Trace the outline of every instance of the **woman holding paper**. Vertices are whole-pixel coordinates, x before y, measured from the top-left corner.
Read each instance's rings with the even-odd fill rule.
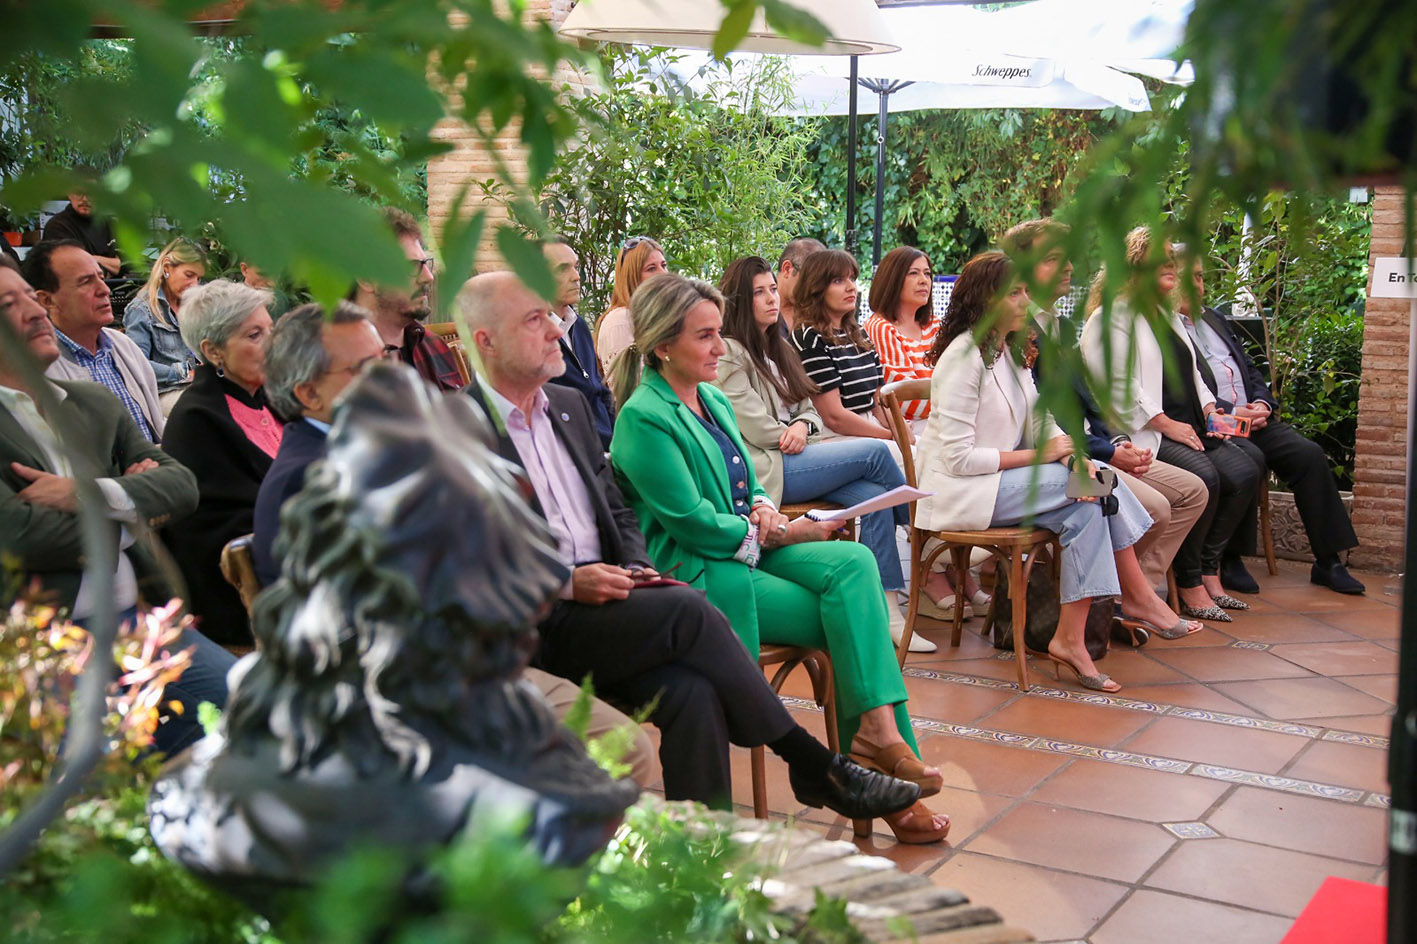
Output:
[[[1096,500],[1068,497],[1068,471],[1064,465],[1074,453],[1073,443],[1037,405],[1038,395],[1023,352],[1029,346],[1019,332],[1026,320],[1027,293],[1004,252],[985,252],[968,261],[957,280],[943,326],[926,360],[934,364],[931,387],[932,410],[919,447],[920,486],[934,493],[917,504],[916,526],[930,530],[979,530],[1028,522],[1058,533],[1062,549],[1060,564],[1060,617],[1047,654],[1057,665],[1069,668],[1084,688],[1111,693],[1122,687],[1097,669],[1084,644],[1085,621],[1093,598],[1120,597],[1130,618],[1183,633],[1199,631],[1203,624],[1183,621],[1151,590],[1131,548],[1153,523],[1136,497],[1119,481],[1112,494],[1118,505],[1109,517]]]
[[[761,642],[827,649],[833,661],[839,730],[857,763],[921,784],[923,797],[937,793],[943,781],[939,771],[919,761],[905,705],[907,694],[889,638],[887,607],[874,557],[863,545],[825,540],[840,524],[800,518],[788,523],[758,481],[727,397],[713,385],[725,347],[721,334],[722,296],[710,285],[666,273],[644,283],[630,302],[634,341],[613,369],[610,384],[620,406],[610,453],[625,496],[638,515],[653,563],[705,592],[755,655]],[[886,819],[901,842],[935,842],[947,835],[949,820],[920,804]]]
[[[904,476],[884,441],[864,438],[818,442],[822,424],[810,398],[816,391],[779,327],[779,299],[771,266],[761,257],[745,257],[730,263],[719,285],[724,298],[722,334],[725,348],[714,384],[730,398],[738,429],[759,482],[774,503],[822,501],[850,507],[906,484]],[[896,526],[909,524],[906,504],[862,515],[861,541],[874,554],[888,601],[905,586],[896,539]],[[890,605],[892,636],[898,644],[905,626],[898,607]],[[926,591],[936,599],[953,593],[942,573]],[[911,651],[932,652],[936,646],[921,635],[912,636]]]

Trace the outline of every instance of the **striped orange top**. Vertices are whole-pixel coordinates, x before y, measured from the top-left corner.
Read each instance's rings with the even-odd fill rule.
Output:
[[[930,379],[933,370],[925,365],[925,358],[941,325],[939,319],[932,319],[919,340],[903,336],[893,323],[874,313],[866,321],[865,330],[875,346],[884,371],[885,383],[908,379]],[[901,408],[906,419],[922,419],[929,416],[929,400],[902,401]]]

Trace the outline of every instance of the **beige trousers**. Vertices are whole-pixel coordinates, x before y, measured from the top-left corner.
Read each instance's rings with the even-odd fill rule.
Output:
[[[1155,588],[1165,588],[1167,572],[1178,548],[1203,512],[1208,498],[1206,487],[1199,477],[1180,468],[1154,460],[1143,477],[1137,477],[1116,468],[1119,479],[1127,485],[1153,519],[1154,524],[1134,547],[1138,562],[1149,584]]]
[[[590,718],[587,728],[587,738],[594,739],[625,726],[635,728],[636,735],[623,762],[632,767],[630,775],[643,789],[658,779],[657,761],[651,740],[642,726],[636,724],[632,719],[599,698],[594,698],[591,705]],[[546,698],[558,720],[563,719],[579,697],[579,686],[567,680],[532,667],[524,669],[524,677],[539,689]]]

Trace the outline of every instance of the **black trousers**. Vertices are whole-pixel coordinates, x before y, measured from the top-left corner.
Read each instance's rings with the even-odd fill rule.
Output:
[[[1270,469],[1293,491],[1297,508],[1316,558],[1332,557],[1344,550],[1357,546],[1359,542],[1341,498],[1328,458],[1320,446],[1303,436],[1289,424],[1275,421],[1252,433],[1251,438],[1233,440],[1259,467],[1263,475]],[[1249,553],[1253,551],[1231,545],[1234,552]]]
[[[694,799],[717,807],[732,804],[728,745],[755,746],[769,743],[787,734],[796,724],[764,679],[762,671],[721,612],[710,604],[702,592],[686,587],[661,587],[632,590],[628,599],[596,606],[560,601],[540,626],[541,644],[534,663],[546,671],[578,682],[589,673],[598,696],[633,709],[657,701],[649,719],[661,730],[660,756],[666,799]]]
[[[1178,587],[1187,588],[1201,585],[1201,575],[1218,575],[1222,555],[1246,520],[1252,520],[1262,472],[1250,456],[1232,440],[1203,439],[1206,449],[1199,451],[1163,437],[1156,457],[1161,461],[1185,469],[1200,477],[1206,485],[1209,498],[1204,511],[1178,550],[1173,565]]]

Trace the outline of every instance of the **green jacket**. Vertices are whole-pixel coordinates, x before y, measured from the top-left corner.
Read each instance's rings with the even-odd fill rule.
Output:
[[[722,611],[755,658],[759,647],[758,618],[750,568],[734,558],[748,530],[747,519],[733,513],[728,472],[718,445],[657,372],[646,368],[641,382],[617,416],[610,454],[625,497],[638,516],[652,563],[661,571],[680,565],[672,576],[706,592],[709,602]],[[705,382],[698,387],[702,403],[744,456],[750,496],[769,499],[757,479],[735,422],[733,408],[725,394]]]
[[[134,532],[136,541],[128,550],[144,598],[153,603],[166,602],[171,589],[161,578],[154,553],[152,531],[185,517],[196,508],[198,493],[194,474],[144,438],[122,401],[102,385],[85,381],[54,381],[66,394],[57,415],[46,418],[65,443],[101,477],[113,478],[135,502],[139,524]],[[43,452],[9,412],[0,406],[0,558],[17,566],[26,585],[33,577],[65,607],[73,605],[84,567],[82,529],[79,516],[26,502],[16,496],[28,483],[13,472],[11,462],[48,470]],[[156,460],[160,468],[128,476],[122,474],[129,465],[144,459]],[[8,605],[15,589],[7,579],[0,582],[0,599]],[[116,545],[119,531],[114,527],[111,536]]]

